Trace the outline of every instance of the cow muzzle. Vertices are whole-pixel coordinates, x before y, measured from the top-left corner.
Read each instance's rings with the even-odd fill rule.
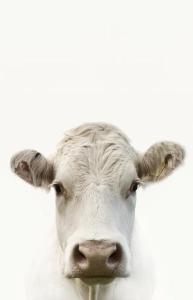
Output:
[[[117,277],[119,272],[119,267],[121,263],[122,259],[122,250],[121,246],[117,243],[106,240],[97,241],[95,240],[88,240],[83,243],[76,245],[73,250],[72,260],[73,268],[73,277],[83,278],[104,277]]]

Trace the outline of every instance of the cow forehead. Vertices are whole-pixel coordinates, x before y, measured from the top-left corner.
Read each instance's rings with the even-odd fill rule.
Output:
[[[113,144],[122,149],[126,149],[130,156],[134,159],[136,155],[135,151],[131,145],[126,135],[118,128],[110,124],[102,123],[86,123],[78,127],[70,130],[65,133],[64,136],[58,145],[57,150],[57,154],[62,155],[60,154],[65,154],[65,156],[70,155],[69,150],[73,153],[80,147],[85,147],[85,148],[99,144],[101,146],[105,144],[107,145]]]
[[[120,178],[126,173],[135,176],[135,166],[137,159],[137,154],[130,144],[128,138],[117,128],[109,124],[97,123],[88,123],[90,124],[85,124],[66,133],[58,146],[54,162],[56,171],[56,179],[61,180],[67,177],[69,182],[69,177],[73,178],[79,181],[98,181],[103,183],[107,181],[116,182],[120,181]]]

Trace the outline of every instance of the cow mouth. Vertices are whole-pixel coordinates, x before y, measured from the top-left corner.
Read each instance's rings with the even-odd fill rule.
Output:
[[[66,277],[70,279],[74,279],[77,278],[84,282],[88,284],[107,284],[111,282],[117,278],[125,278],[130,276],[130,274],[126,272],[116,272],[108,275],[100,274],[97,275],[85,274],[81,272],[76,270],[76,271],[69,274],[66,274]]]
[[[92,277],[80,276],[71,274],[70,276],[66,276],[70,279],[78,279],[82,281],[84,283],[88,285],[90,285],[103,284],[101,285],[109,284],[118,277],[116,276],[110,276],[112,277],[108,276],[109,277],[105,276],[98,276]]]

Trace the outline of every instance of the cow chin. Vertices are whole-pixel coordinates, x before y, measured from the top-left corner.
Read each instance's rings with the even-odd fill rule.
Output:
[[[82,282],[83,282],[88,285],[93,285],[100,284],[102,285],[109,284],[116,278],[114,277],[92,277],[94,278],[90,277],[92,278],[80,278]]]

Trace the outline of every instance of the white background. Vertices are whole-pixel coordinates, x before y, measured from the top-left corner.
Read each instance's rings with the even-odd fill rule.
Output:
[[[103,121],[113,123],[121,128],[127,133],[136,149],[144,151],[154,142],[162,140],[173,140],[183,144],[187,152],[185,164],[170,177],[159,184],[153,185],[138,193],[137,217],[149,237],[157,265],[159,285],[164,286],[165,300],[192,300],[193,244],[193,194],[192,190],[193,176],[193,45],[193,8],[192,1],[174,1],[170,0],[156,1],[29,1],[4,1],[0,5],[0,170],[1,193],[0,204],[0,299],[24,299],[24,274],[36,246],[44,237],[48,231],[48,225],[54,217],[54,202],[52,193],[47,194],[26,184],[12,174],[9,168],[9,159],[14,152],[27,148],[37,149],[46,155],[52,152],[56,144],[64,131],[85,121]]]

